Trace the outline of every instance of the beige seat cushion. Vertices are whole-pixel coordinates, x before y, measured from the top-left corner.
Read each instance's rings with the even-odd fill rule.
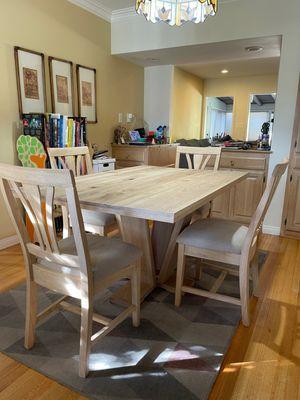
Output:
[[[237,254],[241,254],[242,247],[248,230],[248,227],[236,222],[210,218],[212,219],[199,220],[187,227],[179,236],[176,242],[201,249],[213,250],[221,252],[227,252]]]
[[[82,214],[84,223],[89,225],[98,226],[108,226],[114,223],[115,219],[114,215],[101,212],[92,210],[82,210]]]
[[[135,263],[142,255],[142,251],[135,246],[124,242],[121,239],[115,238],[102,237],[98,235],[87,234],[87,238],[90,254],[93,272],[94,272],[94,280],[102,279],[119,271],[126,267]],[[61,253],[75,255],[77,254],[73,235],[68,238],[64,239],[59,242],[59,246]],[[65,273],[70,273],[73,275],[80,275],[80,270],[77,268],[62,267],[59,265],[51,263],[45,260],[40,259],[38,264],[46,266],[49,268],[62,271]]]

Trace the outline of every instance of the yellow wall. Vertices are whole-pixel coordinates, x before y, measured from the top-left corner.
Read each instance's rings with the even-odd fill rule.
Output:
[[[233,116],[232,137],[235,139],[246,140],[247,135],[248,119],[250,103],[250,94],[260,94],[273,93],[277,91],[277,82],[278,78],[277,75],[264,75],[262,76],[257,76],[233,78],[228,77],[215,79],[208,79],[204,80],[203,101],[202,135],[204,136],[206,102],[206,97],[233,96],[234,98]]]
[[[170,130],[172,141],[183,138],[188,139],[199,139],[201,132],[201,120],[202,104],[203,82],[201,79],[189,73],[184,71],[175,66],[174,71],[172,104],[171,126]]]
[[[141,118],[143,114],[143,69],[118,58],[110,56],[110,24],[103,20],[73,5],[65,0],[1,0],[0,49],[0,75],[1,79],[0,112],[0,162],[13,163],[17,162],[15,152],[15,143],[19,130],[18,106],[13,47],[15,45],[42,52],[47,55],[63,58],[84,65],[97,68],[98,114],[98,124],[88,126],[88,136],[91,143],[98,143],[101,148],[109,148],[113,135],[113,129],[117,122],[117,113],[122,112],[130,112]],[[14,234],[14,230],[3,206],[0,201],[0,239]],[[46,58],[46,72],[48,111],[51,111],[48,67],[48,63]]]

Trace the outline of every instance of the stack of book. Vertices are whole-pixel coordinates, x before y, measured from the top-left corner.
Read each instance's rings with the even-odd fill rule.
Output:
[[[78,117],[69,117],[64,115],[51,113],[49,114],[23,114],[23,132],[24,134],[38,137],[45,147],[77,147],[86,145],[87,141],[86,122],[86,118]]]

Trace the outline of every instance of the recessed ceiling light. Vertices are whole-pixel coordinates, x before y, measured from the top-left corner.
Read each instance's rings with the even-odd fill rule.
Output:
[[[223,74],[227,74],[229,71],[226,69],[224,69],[220,72]]]
[[[246,47],[245,50],[250,53],[257,52],[261,52],[263,49],[263,47],[259,46],[248,46],[250,47]]]

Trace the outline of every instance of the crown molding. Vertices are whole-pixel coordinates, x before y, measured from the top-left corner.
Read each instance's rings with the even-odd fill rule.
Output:
[[[111,22],[112,13],[110,9],[100,4],[100,2],[96,0],[68,0],[69,2],[82,8],[109,22]]]
[[[131,17],[133,16],[137,16],[137,14],[135,8],[136,7],[127,7],[129,8],[120,9],[112,11],[111,18],[111,22],[114,22],[123,18]]]
[[[102,5],[99,0],[68,0],[69,2],[82,8],[111,23],[120,20],[124,18],[132,17],[137,15],[134,7],[135,6],[116,10],[112,10]],[[220,0],[220,4],[225,4],[238,1],[240,0]]]

